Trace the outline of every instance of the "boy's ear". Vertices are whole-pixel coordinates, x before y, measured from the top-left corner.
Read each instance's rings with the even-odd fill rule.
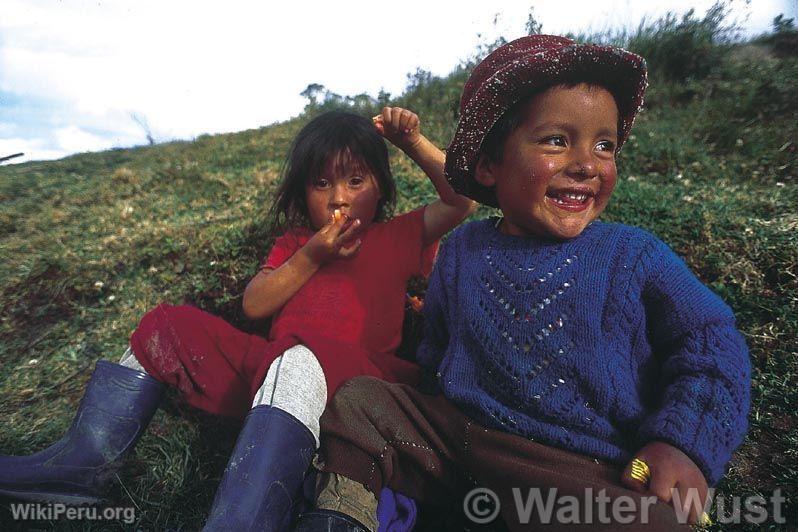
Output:
[[[495,185],[496,181],[495,177],[493,173],[494,165],[485,154],[481,154],[478,159],[474,173],[474,179],[480,184],[486,187],[491,187]]]

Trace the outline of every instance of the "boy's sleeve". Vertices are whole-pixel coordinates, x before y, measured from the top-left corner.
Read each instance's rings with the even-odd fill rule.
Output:
[[[435,374],[446,352],[449,342],[449,292],[454,290],[454,277],[451,276],[454,244],[452,237],[441,249],[431,274],[424,300],[423,314],[424,318],[424,334],[417,353],[417,362],[428,373]]]
[[[662,369],[662,399],[656,410],[644,420],[638,431],[638,443],[642,445],[653,440],[665,441],[681,449],[699,466],[710,485],[715,484],[722,476],[733,451],[742,443],[747,429],[747,417],[750,406],[751,367],[747,347],[742,336],[736,328],[732,311],[722,300],[699,281],[680,258],[662,242],[655,240],[653,256],[658,258],[644,288],[644,299],[652,347],[656,351],[667,353]]]

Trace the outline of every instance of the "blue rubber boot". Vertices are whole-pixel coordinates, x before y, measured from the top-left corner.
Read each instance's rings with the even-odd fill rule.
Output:
[[[307,427],[290,414],[278,408],[266,405],[259,405],[250,410],[237,441],[217,492],[204,531],[234,530],[239,531],[284,531],[288,529],[304,478],[316,448],[315,438]]]
[[[302,515],[293,531],[296,532],[368,532],[368,529],[352,517],[342,513],[330,510],[315,510]]]
[[[26,456],[0,456],[0,494],[22,500],[80,505],[100,503],[121,462],[136,443],[150,421],[161,400],[165,386],[147,374],[102,359],[96,365],[70,429],[59,441],[40,452]]]

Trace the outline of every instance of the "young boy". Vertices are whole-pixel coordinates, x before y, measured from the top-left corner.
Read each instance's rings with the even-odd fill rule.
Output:
[[[502,210],[503,218],[472,222],[451,234],[431,276],[425,303],[425,336],[417,358],[436,378],[437,396],[370,378],[358,378],[341,388],[322,420],[321,485],[316,511],[302,517],[298,530],[374,530],[375,494],[385,485],[430,504],[461,495],[472,487],[487,489],[464,502],[476,519],[498,511],[509,529],[574,529],[578,524],[592,530],[621,528],[670,530],[705,518],[702,503],[745,433],[750,391],[750,361],[730,309],[691,274],[684,263],[662,242],[642,229],[596,221],[609,200],[616,182],[615,154],[627,138],[646,86],[645,63],[640,57],[616,48],[577,44],[566,38],[534,35],[517,40],[494,51],[475,69],[464,88],[459,125],[446,156],[446,174],[456,191]]]

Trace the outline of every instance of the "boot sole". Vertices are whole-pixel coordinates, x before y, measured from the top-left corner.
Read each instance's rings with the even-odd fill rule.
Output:
[[[13,490],[0,489],[0,496],[4,496],[20,500],[33,502],[46,503],[59,503],[71,506],[98,505],[104,503],[105,499],[88,495],[80,494],[74,494],[39,492],[33,492]]]

